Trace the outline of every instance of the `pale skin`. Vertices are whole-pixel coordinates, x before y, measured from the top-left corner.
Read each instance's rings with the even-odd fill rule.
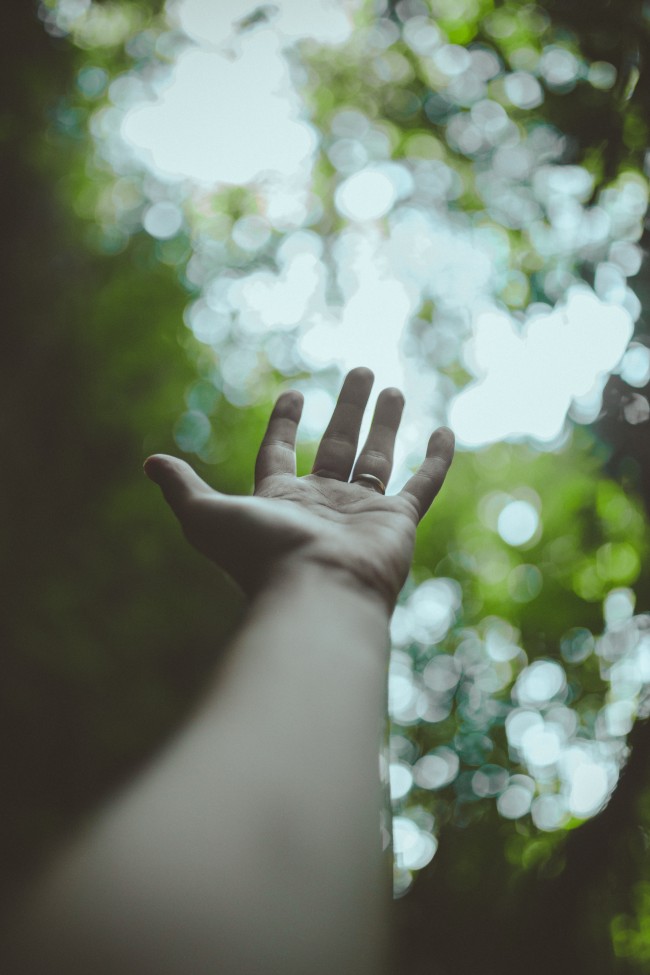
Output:
[[[349,372],[309,476],[296,477],[295,441],[303,400],[292,390],[279,397],[257,456],[253,497],[230,497],[212,490],[185,462],[159,454],[146,460],[145,473],[158,484],[190,542],[234,578],[250,601],[247,616],[227,651],[226,662],[190,720],[151,766],[124,789],[55,862],[28,898],[12,927],[8,972],[127,975],[378,975],[390,969],[390,883],[378,828],[384,793],[377,766],[385,711],[389,620],[412,559],[416,528],[441,487],[453,456],[453,435],[443,427],[431,436],[423,464],[398,494],[384,496],[375,483],[353,480],[362,472],[388,484],[404,397],[394,388],[380,393],[367,441],[355,461],[360,427],[374,377],[363,368]]]

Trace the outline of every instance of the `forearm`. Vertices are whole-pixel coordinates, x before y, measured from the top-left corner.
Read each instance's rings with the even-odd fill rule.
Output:
[[[28,919],[34,939],[52,944],[47,970],[184,975],[304,975],[375,975],[382,970],[389,898],[386,867],[382,860],[379,826],[382,793],[378,771],[378,755],[384,717],[389,620],[379,601],[361,593],[330,570],[308,567],[279,577],[255,602],[231,649],[225,666],[194,717],[157,762],[119,798],[55,869]]]

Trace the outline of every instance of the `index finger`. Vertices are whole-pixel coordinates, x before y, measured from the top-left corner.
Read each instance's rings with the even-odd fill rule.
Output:
[[[263,479],[272,475],[283,474],[296,475],[296,460],[295,449],[297,430],[303,406],[303,398],[301,393],[295,390],[287,390],[279,396],[274,407],[263,439],[258,452],[255,468],[255,484],[258,485]]]
[[[453,433],[449,428],[441,427],[432,434],[429,440],[426,457],[419,469],[409,480],[398,494],[413,502],[418,512],[418,521],[423,518],[441,488],[453,459],[455,439]]]

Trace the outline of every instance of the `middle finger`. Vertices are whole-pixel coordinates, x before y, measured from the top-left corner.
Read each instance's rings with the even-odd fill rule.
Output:
[[[347,374],[331,419],[319,446],[311,473],[347,481],[351,471],[357,448],[360,428],[374,378],[372,370],[360,366]]]

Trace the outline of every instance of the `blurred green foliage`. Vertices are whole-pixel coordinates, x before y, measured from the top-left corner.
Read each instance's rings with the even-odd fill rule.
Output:
[[[1,187],[8,216],[4,268],[7,302],[0,417],[6,452],[2,644],[5,667],[1,711],[5,797],[2,826],[5,893],[174,730],[211,674],[240,609],[231,587],[187,548],[140,464],[148,453],[185,449],[200,471],[223,491],[249,492],[254,456],[274,392],[292,373],[269,366],[258,381],[253,399],[238,406],[218,389],[219,358],[182,324],[186,305],[200,290],[185,272],[195,241],[184,231],[169,241],[151,241],[136,222],[126,231],[114,221],[115,173],[96,152],[87,126],[111,79],[138,60],[130,38],[161,29],[161,3],[98,4],[93,29],[68,39],[45,34],[30,5],[11,0],[13,43],[5,61],[0,136],[7,173]],[[456,744],[461,775],[437,791],[417,785],[396,806],[396,813],[440,834],[438,852],[397,907],[404,972],[545,972],[640,973],[647,969],[650,874],[646,850],[650,830],[649,733],[643,720],[631,731],[632,757],[606,809],[587,824],[568,817],[557,830],[538,829],[527,816],[510,820],[498,814],[494,793],[476,795],[472,776],[488,766],[522,775],[503,732],[513,683],[530,660],[563,660],[573,705],[591,731],[608,688],[596,653],[573,661],[562,654],[562,641],[575,627],[595,637],[603,632],[603,601],[612,589],[635,590],[638,612],[649,608],[648,539],[643,506],[650,507],[647,427],[631,427],[614,412],[595,431],[577,427],[566,443],[544,455],[525,445],[502,444],[458,456],[434,515],[423,523],[404,603],[430,578],[455,580],[463,607],[437,645],[405,639],[400,650],[416,675],[438,654],[451,654],[470,638],[482,641],[495,620],[525,652],[483,699],[492,709],[476,717],[474,688],[460,684],[454,708],[440,721],[393,720],[396,746],[411,765],[433,750]],[[538,116],[569,137],[570,153],[594,175],[594,197],[623,171],[639,172],[647,142],[650,90],[647,84],[648,20],[643,3],[592,3],[588,17],[576,2],[527,4],[436,0],[431,11],[453,45],[489,44],[511,68],[552,42],[587,62],[614,64],[617,84],[601,88],[582,79],[567,91],[549,92]],[[421,63],[400,40],[388,59],[382,84],[353,37],[349,51],[307,51],[314,116],[324,128],[344,98],[384,123],[400,159],[419,134],[466,179],[455,208],[479,210],[471,159],[444,143]],[[503,495],[539,506],[541,530],[521,546],[507,543],[494,525]],[[209,235],[215,219],[256,212],[250,192],[233,187],[196,221]],[[502,300],[513,309],[542,294],[543,283],[516,227],[510,229],[532,290],[503,289]],[[323,155],[316,175],[324,200],[334,192],[335,170]],[[121,212],[129,214],[132,187],[129,174],[117,186]],[[327,207],[317,230],[332,233],[339,216]],[[299,453],[300,472],[309,470],[314,444],[304,443]],[[233,247],[229,265],[246,268],[249,256]],[[399,3],[383,13],[398,25],[407,7]],[[112,43],[92,41],[107,24],[111,16]],[[338,376],[324,369],[321,384],[333,390]],[[454,361],[452,386],[468,377]],[[364,14],[370,27],[378,14],[369,6]]]

